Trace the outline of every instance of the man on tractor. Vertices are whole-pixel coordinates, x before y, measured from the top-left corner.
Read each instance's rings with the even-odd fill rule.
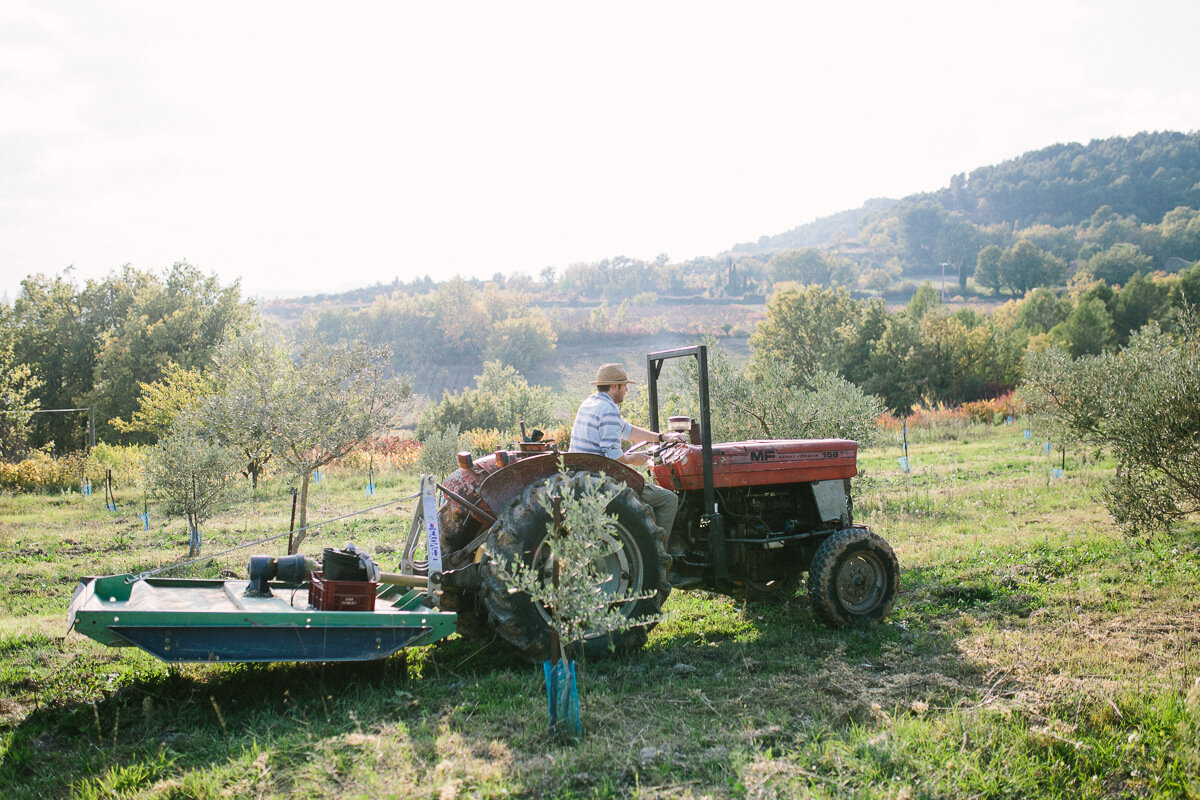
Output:
[[[569,451],[602,455],[632,466],[645,465],[650,457],[647,453],[623,451],[622,444],[625,440],[637,443],[686,442],[687,434],[679,432],[661,433],[632,425],[622,417],[619,406],[625,398],[631,382],[621,364],[604,364],[599,369],[595,380],[591,382],[597,389],[582,402],[573,424]],[[670,535],[680,501],[675,493],[648,480],[639,498],[653,510],[655,521],[662,530],[664,538]]]

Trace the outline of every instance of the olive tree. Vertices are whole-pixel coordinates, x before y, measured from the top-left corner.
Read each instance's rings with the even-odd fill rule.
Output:
[[[441,432],[430,433],[421,442],[421,451],[416,464],[417,471],[422,474],[434,475],[440,480],[456,468],[456,456],[463,448],[463,438],[457,424],[448,424]]]
[[[874,421],[883,411],[883,402],[832,372],[818,371],[803,376],[786,360],[760,360],[753,374],[738,369],[723,350],[709,340],[709,380],[713,441],[732,441],[760,438],[849,438],[865,444],[873,441],[876,434]],[[683,364],[683,380],[671,386],[668,401],[680,412],[698,417],[698,368],[692,359]]]
[[[545,609],[547,620],[557,642],[558,674],[564,678],[570,674],[569,659],[573,652],[582,652],[584,639],[623,632],[637,625],[654,624],[660,618],[655,615],[634,618],[625,613],[628,603],[641,598],[631,592],[621,597],[606,593],[603,586],[609,575],[601,567],[618,544],[616,516],[606,510],[622,489],[595,474],[577,473],[573,478],[563,469],[547,483],[549,491],[538,495],[538,502],[548,516],[546,538],[530,564],[516,559],[499,562],[498,571],[510,594],[527,594],[532,601]],[[579,729],[568,730],[572,715],[569,706],[570,679],[549,682],[558,693],[552,699],[562,733],[579,733]]]
[[[239,449],[243,468],[253,475],[262,469],[268,458],[279,458],[299,481],[298,533],[293,542],[294,553],[305,538],[308,493],[313,472],[348,454],[354,447],[377,433],[386,430],[411,393],[407,382],[388,377],[389,352],[358,342],[331,345],[314,340],[305,345],[294,360],[282,344],[262,332],[252,332],[224,343],[218,354],[218,378],[223,388],[205,408],[205,421],[222,440]]]
[[[467,388],[458,393],[446,392],[441,401],[425,410],[416,431],[418,438],[424,441],[443,432],[452,424],[462,431],[495,429],[505,432],[515,432],[522,420],[538,425],[548,425],[554,422],[552,393],[546,387],[531,385],[517,370],[498,361],[485,362],[482,374],[475,376],[476,389]]]
[[[283,344],[260,329],[253,329],[222,342],[215,356],[215,380],[221,387],[204,404],[204,418],[219,438],[239,450],[242,457],[241,471],[250,478],[254,489],[274,454],[273,446],[283,413],[282,406],[295,379],[291,357]]]
[[[201,424],[195,415],[186,412],[177,416],[170,429],[149,452],[146,463],[147,482],[154,495],[163,502],[167,514],[185,516],[190,536],[189,554],[193,557],[200,555],[201,543],[200,525],[214,510],[236,472],[239,457],[236,449],[225,445],[203,432]]]
[[[387,429],[411,393],[408,383],[386,377],[390,354],[384,350],[372,348],[359,341],[342,345],[309,344],[302,349],[297,360],[281,365],[284,373],[271,400],[275,416],[273,432],[274,450],[300,479],[298,533],[293,542],[293,552],[297,551],[305,536],[308,492],[313,472],[346,455],[358,444]]]
[[[1084,442],[1110,449],[1117,459],[1117,470],[1107,489],[1107,504],[1115,519],[1131,533],[1169,529],[1172,523],[1200,511],[1200,382],[1200,322],[1194,309],[1183,312],[1177,336],[1167,335],[1153,322],[1132,336],[1127,347],[1118,353],[1109,352],[1073,359],[1061,348],[1028,354],[1022,391],[1033,406],[1045,409],[1061,430]]]

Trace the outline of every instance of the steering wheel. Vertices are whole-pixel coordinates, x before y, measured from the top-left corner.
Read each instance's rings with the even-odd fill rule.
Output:
[[[633,445],[624,452],[625,455],[631,455],[645,448],[647,445],[652,444],[652,442],[642,441],[644,442],[639,442]]]
[[[625,451],[625,455],[633,454],[649,446],[653,447],[648,454],[650,458],[655,459],[667,449],[681,443],[671,441],[657,442],[644,441],[635,444]]]

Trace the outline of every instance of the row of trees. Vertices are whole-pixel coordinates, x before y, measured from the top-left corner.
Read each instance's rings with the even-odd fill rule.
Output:
[[[359,340],[375,346],[391,348],[391,368],[396,372],[418,372],[434,364],[457,363],[480,363],[485,360],[497,360],[526,374],[537,370],[552,356],[557,344],[557,331],[549,315],[531,305],[528,293],[503,288],[496,282],[471,282],[457,277],[422,293],[408,294],[398,291],[379,297],[363,308],[332,307],[305,317],[300,326],[299,337],[329,343]]]
[[[186,516],[195,543],[199,541],[199,525],[227,485],[239,472],[256,482],[269,463],[276,460],[298,481],[299,517],[295,548],[304,540],[308,493],[313,472],[346,455],[353,447],[390,427],[412,390],[405,381],[388,378],[388,354],[359,342],[331,345],[310,341],[295,355],[276,338],[254,327],[219,344],[210,369],[204,371],[175,368],[160,381],[146,385],[128,428],[159,438],[148,459],[148,483],[170,512]]]
[[[69,276],[27,278],[13,307],[0,306],[0,458],[16,462],[34,449],[64,452],[85,448],[83,415],[37,412],[65,408],[93,407],[100,439],[111,442],[156,443],[147,461],[149,484],[171,511],[186,516],[195,538],[206,510],[235,475],[244,473],[254,484],[272,460],[297,480],[301,528],[305,526],[308,488],[313,471],[346,454],[353,446],[390,426],[412,389],[405,381],[392,378],[388,351],[358,341],[329,344],[311,336],[293,347],[281,332],[264,333],[251,305],[240,299],[237,283],[227,286],[184,262],[158,275],[126,267],[103,280],[77,286]]]
[[[615,305],[633,299],[701,295],[711,298],[759,301],[786,283],[813,284],[881,295],[893,291],[906,275],[944,273],[961,293],[989,291],[1019,297],[1035,287],[1062,287],[1071,276],[1080,282],[1088,277],[1121,286],[1136,273],[1176,272],[1200,259],[1200,211],[1186,206],[1171,210],[1158,222],[1145,224],[1103,205],[1082,223],[1057,226],[1038,224],[1023,228],[1005,223],[979,225],[927,198],[912,198],[867,217],[856,237],[839,236],[825,248],[809,247],[752,255],[735,253],[674,264],[661,255],[654,263],[622,257],[543,270],[538,280],[519,274],[486,282],[457,279],[441,284],[417,282],[396,288],[355,311],[348,305],[320,310],[307,323],[316,335],[328,339],[361,337],[378,343],[393,342],[396,369],[419,370],[430,359],[464,358],[478,362],[494,358],[527,373],[552,352],[557,338],[565,334],[556,320],[532,303],[601,301]]]
[[[953,178],[948,188],[895,201],[872,201],[855,211],[820,220],[784,234],[733,248],[733,261],[763,264],[795,249],[819,248],[852,264],[854,279],[816,282],[885,291],[900,275],[928,275],[944,266],[965,292],[985,249],[994,246],[1007,253],[1023,239],[1035,245],[1050,264],[1023,270],[1014,268],[1015,278],[997,277],[990,255],[978,285],[996,290],[1006,285],[1019,295],[1032,286],[1062,284],[1063,271],[1053,259],[1061,259],[1067,272],[1119,244],[1137,248],[1112,251],[1106,264],[1086,265],[1093,276],[1120,285],[1136,271],[1171,270],[1200,260],[1200,138],[1200,134],[1154,133],[1082,144],[1057,145]],[[1030,261],[1030,251],[1011,254]]]
[[[223,286],[214,275],[205,275],[192,265],[180,261],[160,275],[127,266],[100,281],[90,280],[79,287],[68,272],[54,277],[37,275],[26,278],[12,308],[0,304],[0,357],[18,365],[16,369],[0,369],[0,383],[11,386],[3,411],[23,411],[93,407],[100,438],[112,442],[150,442],[153,438],[140,432],[119,429],[109,421],[129,418],[137,406],[141,384],[159,381],[173,364],[188,370],[205,368],[222,338],[245,327],[255,315],[251,306],[241,298],[238,282]],[[1,416],[20,419],[24,446],[51,447],[61,453],[85,446],[87,413],[43,413],[25,416],[6,414]],[[5,458],[20,456],[19,449],[8,449]],[[19,370],[29,370],[23,380]]]
[[[1152,320],[1173,328],[1182,308],[1200,296],[1200,268],[1199,264],[1174,277],[1144,277],[1138,272],[1117,290],[1100,280],[1079,284],[1060,294],[1041,287],[1001,306],[990,315],[967,309],[952,312],[940,302],[938,292],[926,283],[902,310],[889,312],[881,300],[859,301],[845,290],[808,286],[781,291],[770,300],[766,317],[751,336],[754,372],[767,375],[778,361],[787,361],[799,376],[829,371],[880,397],[891,408],[902,413],[920,402],[954,404],[996,395],[1015,387],[1020,380],[1025,352],[1059,346],[1072,357],[1098,354],[1124,346],[1132,334]]]
[[[1075,359],[1058,347],[1030,354],[1023,392],[1031,406],[1046,411],[1064,438],[1108,450],[1116,457],[1118,467],[1106,490],[1106,501],[1116,520],[1131,532],[1147,533],[1161,530],[1200,511],[1200,318],[1194,308],[1183,312],[1172,335],[1154,322],[1134,334],[1124,349]]]
[[[967,294],[984,250],[995,246],[1007,258],[1003,269],[997,269],[994,252],[985,257],[977,287],[997,293],[1006,288],[1017,296],[1036,286],[1056,286],[1082,266],[1093,276],[1120,285],[1136,272],[1175,271],[1200,259],[1200,135],[1163,132],[1078,144],[1056,145],[952,178],[947,188],[897,200],[879,199],[779,235],[735,246],[726,254],[672,263],[665,253],[649,261],[623,256],[491,278],[495,288],[544,302],[604,300],[613,305],[643,295],[762,299],[785,280],[882,293],[902,290],[904,276],[926,276],[943,270]],[[422,331],[437,348],[455,349],[438,335],[446,326],[428,303],[446,292],[444,285],[428,277],[306,299],[312,304],[360,308],[383,297],[407,307],[387,309],[408,318],[404,332]],[[464,347],[484,359],[498,357],[495,346],[467,335]],[[291,321],[304,311],[296,300],[272,304],[275,312]],[[417,363],[420,356],[396,347],[397,368]],[[349,329],[348,320],[329,310],[325,324]],[[488,328],[496,322],[495,309],[484,300]],[[483,292],[486,281],[468,281],[466,289]],[[463,300],[465,288],[452,290]],[[463,313],[480,308],[464,304]],[[1086,264],[1102,252],[1108,256]]]

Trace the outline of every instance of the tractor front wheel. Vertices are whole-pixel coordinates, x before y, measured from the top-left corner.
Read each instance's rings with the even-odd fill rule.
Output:
[[[577,496],[582,490],[582,480],[601,480],[602,488],[615,494],[605,512],[616,517],[616,523],[604,548],[594,564],[601,578],[600,593],[612,598],[635,598],[623,601],[620,611],[635,624],[623,632],[585,638],[583,645],[585,658],[599,658],[611,652],[628,652],[644,646],[653,623],[645,620],[659,615],[670,590],[668,578],[671,563],[651,511],[631,489],[609,478],[581,472],[564,476],[556,475],[527,487],[522,494],[507,505],[488,535],[483,598],[493,628],[501,639],[533,661],[550,658],[551,632],[549,611],[522,592],[510,592],[499,565],[520,562],[539,570],[549,582],[551,555],[547,541],[551,518],[540,500],[547,496]]]
[[[840,626],[863,625],[877,621],[887,614],[894,604],[899,584],[899,565],[893,550],[882,537],[863,527],[842,529],[828,538],[819,547],[811,562],[809,572],[809,591],[815,615],[828,624]]]

